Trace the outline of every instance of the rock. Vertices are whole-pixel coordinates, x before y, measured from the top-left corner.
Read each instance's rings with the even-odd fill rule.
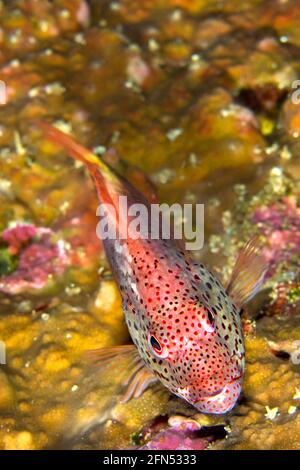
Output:
[[[0,370],[0,409],[2,413],[12,412],[13,411],[14,403],[14,392],[12,384],[9,382],[8,378],[4,372]]]

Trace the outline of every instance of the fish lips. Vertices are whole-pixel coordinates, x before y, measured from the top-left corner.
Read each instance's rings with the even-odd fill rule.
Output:
[[[236,403],[240,395],[242,388],[242,374],[228,383],[221,389],[215,393],[211,395],[201,398],[193,402],[193,406],[194,406],[200,411],[204,413],[221,414],[227,413],[232,410]]]

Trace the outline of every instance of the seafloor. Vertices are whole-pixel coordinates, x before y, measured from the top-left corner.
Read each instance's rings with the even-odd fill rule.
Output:
[[[0,449],[114,449],[118,448],[179,449],[300,449],[300,292],[299,269],[300,231],[300,112],[295,81],[300,78],[300,2],[291,0],[121,0],[115,1],[53,0],[0,1],[0,80],[6,83],[7,103],[0,105],[0,339],[6,347],[6,363],[0,366]],[[36,119],[45,119],[65,129],[112,164],[147,195],[165,202],[205,202],[205,249],[196,254],[226,281],[238,249],[253,233],[261,233],[270,268],[264,289],[244,312],[247,370],[243,394],[236,408],[229,414],[216,417],[201,414],[160,387],[150,388],[141,397],[124,404],[118,403],[126,363],[117,361],[103,371],[88,363],[85,350],[130,342],[116,286],[95,233],[97,200],[89,176],[60,150],[42,138],[35,124]]]

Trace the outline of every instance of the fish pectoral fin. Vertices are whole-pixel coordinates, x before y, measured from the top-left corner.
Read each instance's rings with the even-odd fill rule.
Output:
[[[260,241],[258,236],[255,236],[250,239],[239,253],[231,275],[231,278],[227,287],[227,292],[237,306],[240,307],[251,299],[258,291],[263,284],[266,271],[268,266],[265,259],[261,253],[262,249]]]
[[[123,404],[127,402],[132,398],[136,398],[142,395],[144,391],[148,388],[149,385],[157,381],[157,379],[147,368],[142,362],[139,369],[131,374],[126,384],[126,387],[122,396],[120,400]]]
[[[104,365],[109,361],[117,357],[127,357],[132,360],[139,358],[138,351],[134,345],[121,345],[117,346],[110,347],[102,348],[86,351],[85,355],[89,361],[95,364]]]
[[[140,356],[137,349],[134,345],[125,345],[123,346],[118,346],[87,351],[86,356],[90,361],[100,367],[106,366],[109,362],[118,357],[124,357],[128,358],[128,363],[125,371],[124,390],[120,400],[123,404],[131,399],[139,397],[147,388],[151,384],[157,381],[157,379],[145,365]]]

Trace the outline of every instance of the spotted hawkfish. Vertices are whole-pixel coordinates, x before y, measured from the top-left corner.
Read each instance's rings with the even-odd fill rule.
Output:
[[[137,238],[124,231],[130,221],[121,220],[118,202],[119,196],[126,196],[128,206],[140,202],[150,211],[150,204],[145,197],[126,180],[120,176],[107,164],[68,135],[47,123],[38,123],[46,138],[63,147],[69,155],[85,164],[94,181],[99,199],[106,210],[107,222],[119,236],[115,239],[104,239],[103,244],[113,273],[121,293],[123,310],[133,344],[102,349],[95,352],[100,364],[120,356],[126,356],[130,364],[122,398],[123,402],[140,396],[149,385],[158,380],[171,392],[194,406],[201,412],[218,414],[230,411],[236,403],[241,393],[245,364],[244,341],[240,313],[243,305],[255,294],[262,284],[266,267],[260,255],[259,245],[256,238],[249,241],[239,253],[228,286],[224,288],[219,279],[202,264],[195,261],[188,252],[178,247],[174,240]]]

